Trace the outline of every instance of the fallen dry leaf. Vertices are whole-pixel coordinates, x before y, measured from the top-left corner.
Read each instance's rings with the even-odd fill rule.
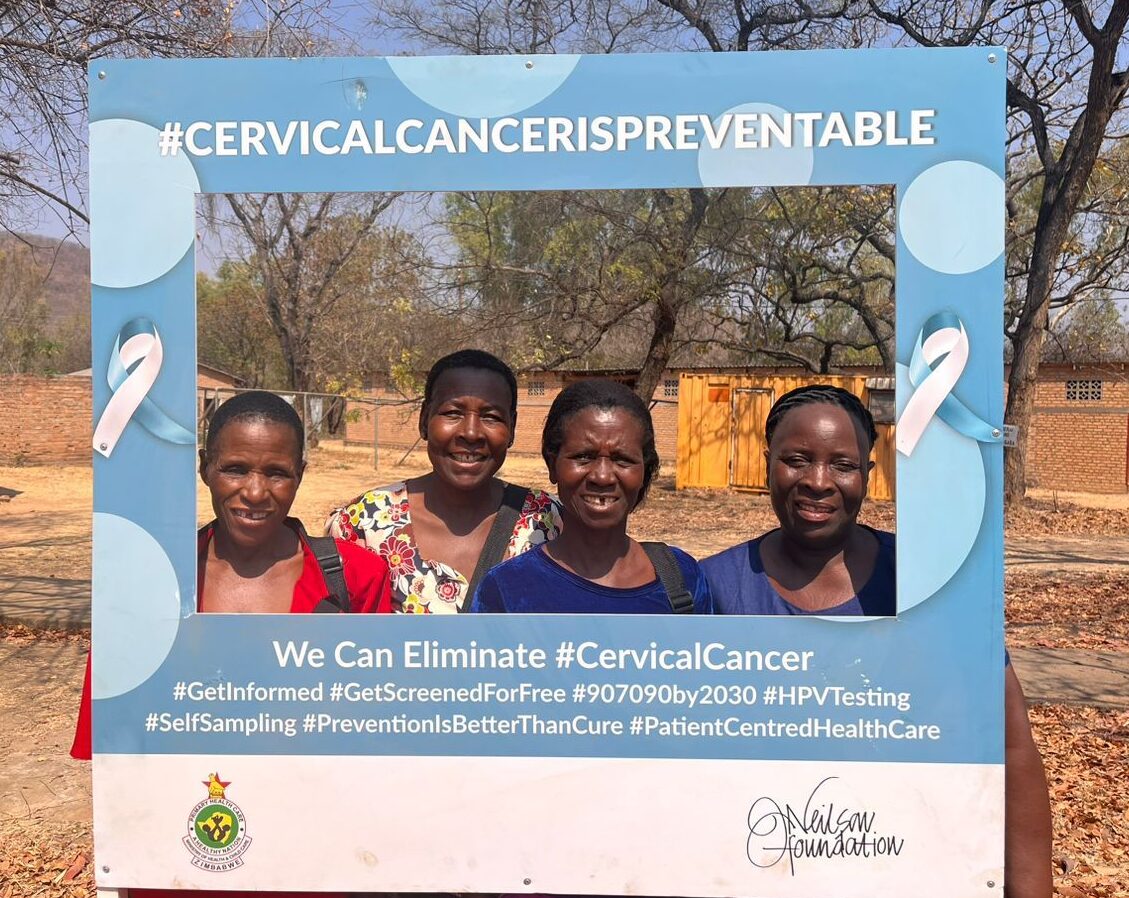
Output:
[[[80,852],[65,873],[63,877],[63,882],[70,882],[83,870],[87,862],[87,857]]]
[[[1129,592],[1129,571],[1059,574],[1012,572],[1005,578],[1005,610],[1009,646],[1036,646],[1056,648],[1074,648],[1129,652],[1129,602],[1124,601]]]
[[[1052,536],[1129,534],[1129,508],[1098,508],[1084,507],[1061,501],[1056,503],[1046,500],[1026,499],[1020,502],[1009,503],[1005,510],[1005,524],[1008,537],[1025,536]]]

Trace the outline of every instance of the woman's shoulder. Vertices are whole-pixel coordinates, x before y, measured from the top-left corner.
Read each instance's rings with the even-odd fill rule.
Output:
[[[552,494],[544,490],[536,488],[527,488],[521,511],[522,516],[550,515],[558,524],[560,520],[561,506],[559,500]]]
[[[892,550],[896,548],[896,534],[892,532],[875,529],[876,528],[866,527],[877,539],[882,548]]]
[[[675,559],[682,577],[684,587],[694,597],[694,611],[699,614],[706,613],[714,613],[714,607],[708,583],[703,569],[700,562],[689,553],[677,546],[669,545],[667,547]]]
[[[407,481],[398,481],[392,483],[368,489],[344,505],[343,509],[347,510],[358,507],[374,506],[391,502],[407,501]]]
[[[343,539],[334,539],[335,545],[342,562],[342,567],[347,589],[356,612],[391,612],[391,597],[390,588],[391,574],[389,565],[384,557],[357,544]]]
[[[369,542],[404,529],[410,520],[407,484],[404,480],[367,490],[346,504],[331,511],[326,522],[325,529],[328,534],[336,538],[352,542]]]
[[[496,565],[485,573],[472,599],[470,610],[474,612],[498,612],[508,610],[509,601],[515,597],[545,594],[543,587],[546,576],[552,576],[554,565],[545,558],[543,546],[536,546],[531,550],[511,557]]]
[[[334,541],[343,562],[347,568],[351,566],[359,570],[378,572],[388,572],[388,565],[385,559],[376,553],[348,540],[334,537]]]
[[[765,533],[757,537],[737,544],[714,554],[702,560],[701,565],[708,575],[712,576],[730,572],[734,573],[755,570],[759,567],[759,545],[769,533]]]
[[[562,529],[561,507],[556,497],[544,490],[531,488],[527,491],[506,552],[506,558],[516,558],[532,548],[556,537]]]
[[[488,579],[498,582],[508,582],[526,577],[553,567],[553,563],[547,560],[544,553],[544,543],[529,547],[529,550],[509,557],[493,567],[484,574],[484,579]]]
[[[701,566],[701,562],[688,552],[680,547],[673,545],[669,545],[669,547],[681,567],[691,570],[698,570]]]

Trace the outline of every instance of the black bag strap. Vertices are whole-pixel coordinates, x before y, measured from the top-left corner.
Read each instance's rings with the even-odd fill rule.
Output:
[[[299,536],[306,541],[317,562],[330,593],[315,606],[314,613],[352,613],[352,607],[343,570],[343,563],[334,538],[327,536],[313,537],[308,535],[302,526]]]
[[[682,572],[672,551],[668,545],[662,542],[645,542],[640,543],[652,564],[659,579],[667,595],[673,613],[677,614],[694,613],[693,597],[687,589]]]
[[[501,562],[522,510],[529,492],[527,488],[507,483],[504,488],[502,501],[487,537],[462,602],[459,607],[460,613],[468,610],[475,591],[482,579],[489,570]]]

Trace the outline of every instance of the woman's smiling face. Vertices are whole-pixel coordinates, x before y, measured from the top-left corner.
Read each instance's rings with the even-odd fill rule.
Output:
[[[431,401],[421,416],[421,433],[426,439],[429,459],[436,474],[441,480],[457,488],[471,490],[488,483],[504,462],[513,438],[513,398],[506,380],[495,371],[473,368],[453,368],[443,372],[436,381]]]
[[[777,426],[766,454],[771,502],[785,536],[794,542],[820,548],[834,547],[845,542],[866,494],[870,462],[870,446],[861,426],[846,409],[832,404],[819,402],[800,405],[785,414]]]
[[[218,524],[236,545],[246,549],[264,548],[280,532],[295,498],[304,468],[297,436],[291,427],[274,421],[253,419],[243,420],[237,418],[228,422],[214,440],[210,452],[201,463],[200,476],[210,491],[213,509]]]
[[[556,485],[566,521],[565,526],[578,526],[588,529],[625,529],[627,516],[637,505],[646,481],[643,444],[645,428],[627,409],[588,407],[573,414],[564,422],[562,443],[558,453],[549,459],[550,481]]]

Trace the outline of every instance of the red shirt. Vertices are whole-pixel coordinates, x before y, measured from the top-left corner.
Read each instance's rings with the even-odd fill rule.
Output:
[[[354,613],[391,613],[390,573],[386,562],[377,555],[355,544],[340,540],[335,540],[342,562],[344,578]],[[329,595],[329,589],[316,558],[304,538],[299,524],[294,518],[287,522],[299,535],[303,553],[303,568],[294,590],[290,613],[311,613],[318,604]],[[70,753],[77,760],[90,760],[92,756],[91,723],[91,671],[88,657],[74,740]],[[198,571],[197,602],[203,594],[202,587],[207,549],[213,533],[214,522],[200,529],[198,537]],[[184,890],[139,889],[130,888],[130,898],[184,898]],[[208,891],[213,898],[260,898],[273,893],[232,891]],[[326,898],[328,893],[287,893],[275,893],[281,898]]]

